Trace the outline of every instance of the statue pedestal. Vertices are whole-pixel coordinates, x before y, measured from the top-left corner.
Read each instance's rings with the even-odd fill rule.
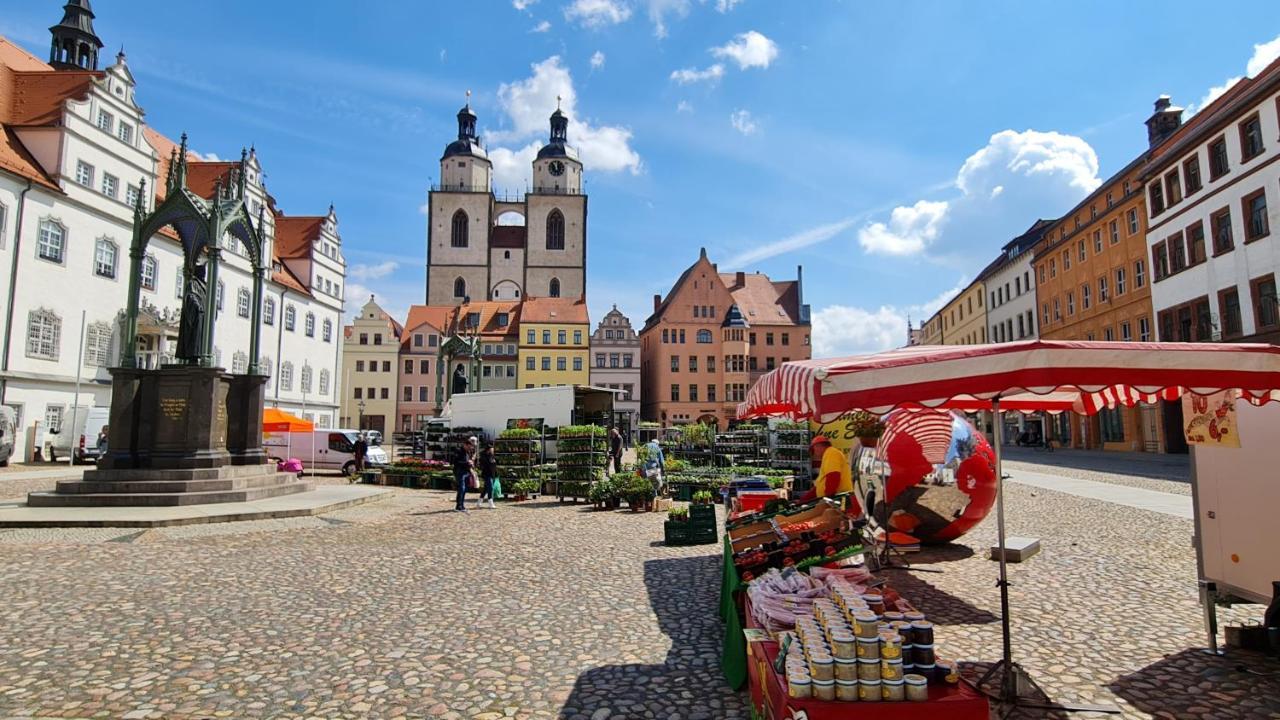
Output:
[[[167,366],[156,370],[121,368],[112,369],[113,391],[107,454],[99,463],[100,469],[187,469],[216,468],[231,464],[240,465],[264,464],[267,458],[262,449],[262,405],[265,376],[233,376],[218,368]]]

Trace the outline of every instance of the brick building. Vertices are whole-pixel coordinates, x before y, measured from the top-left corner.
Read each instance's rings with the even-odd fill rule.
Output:
[[[708,421],[724,429],[751,386],[760,376],[787,361],[811,358],[809,307],[803,303],[802,273],[799,267],[795,281],[775,281],[760,273],[720,273],[702,249],[698,260],[682,274],[665,298],[654,296],[654,311],[641,331],[642,418],[667,425]]]

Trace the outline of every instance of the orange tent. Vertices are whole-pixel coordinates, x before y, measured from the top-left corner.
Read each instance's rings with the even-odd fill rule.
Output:
[[[313,422],[299,418],[283,411],[273,408],[265,408],[263,415],[263,432],[310,432],[314,430],[315,426]]]

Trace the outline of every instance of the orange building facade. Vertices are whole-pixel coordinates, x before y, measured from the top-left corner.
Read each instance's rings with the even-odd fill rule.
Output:
[[[811,356],[809,311],[802,298],[802,281],[799,275],[795,281],[774,281],[760,273],[720,273],[703,250],[698,260],[682,274],[666,297],[654,296],[654,311],[641,331],[642,418],[668,425],[704,422],[723,428],[736,416],[736,405],[744,400],[749,387],[761,376],[786,361],[807,359]]]
[[[1034,252],[1032,263],[1035,275],[1040,338],[1051,340],[1125,341],[1153,341],[1155,329],[1150,292],[1151,275],[1146,249],[1146,212],[1141,172],[1146,152],[1110,178],[1063,217],[1050,225]],[[1111,450],[1161,452],[1165,445],[1160,406],[1141,406],[1133,408],[1115,408],[1090,417],[1064,413],[1051,420],[1053,439],[1062,446]]]

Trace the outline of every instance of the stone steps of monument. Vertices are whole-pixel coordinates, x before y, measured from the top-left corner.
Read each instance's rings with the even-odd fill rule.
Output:
[[[66,493],[44,492],[29,494],[27,504],[32,507],[125,507],[148,506],[181,506],[251,501],[310,491],[314,488],[313,483],[295,480],[294,481],[242,489],[187,492],[90,493]]]
[[[140,480],[118,481],[70,480],[58,481],[56,492],[64,494],[140,494],[203,492],[243,490],[290,483],[298,478],[292,473],[271,473],[247,477],[231,477],[219,479],[177,480]]]

